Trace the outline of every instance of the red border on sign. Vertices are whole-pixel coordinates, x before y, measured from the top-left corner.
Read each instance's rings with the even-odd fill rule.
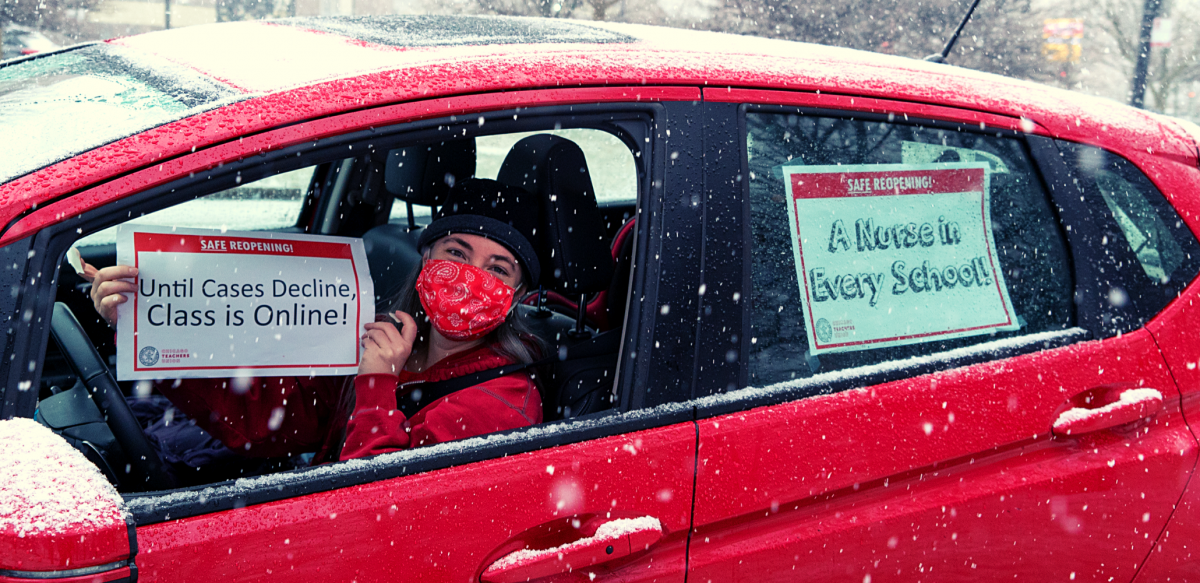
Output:
[[[983,192],[985,172],[983,168],[959,168],[955,169],[937,169],[893,171],[862,171],[811,173],[795,173],[790,176],[792,206],[802,199],[935,194],[945,194],[961,192]],[[902,178],[908,176],[931,173],[955,173],[961,175],[944,180],[934,179],[931,185],[902,190],[896,189],[874,189],[859,191],[850,191],[851,179],[873,179],[888,175]],[[852,342],[821,344],[814,331],[810,337],[818,349],[829,349],[948,335],[984,329],[1012,325],[1012,317],[1006,303],[1001,301],[1006,318],[1004,322],[951,330],[899,336]],[[796,243],[799,251],[809,322],[814,322],[808,273],[804,260],[802,237],[797,220],[796,231]],[[990,241],[990,227],[986,222],[987,210],[983,205],[985,198],[980,196],[980,217],[986,240]],[[991,245],[987,245],[988,262],[995,275],[996,267]],[[997,277],[992,277],[999,297],[1004,297]],[[807,187],[803,195],[796,193],[801,184]],[[804,177],[808,182],[802,181],[799,177]],[[799,208],[794,211],[799,215]]]
[[[350,243],[227,236],[221,235],[209,236],[162,233],[137,232],[133,234],[134,246],[134,267],[139,267],[141,253],[238,254],[329,258],[350,260],[353,273],[357,305],[355,310],[356,332],[361,328],[361,307],[362,297],[357,270]],[[357,367],[361,357],[361,344],[355,341],[356,353],[356,362],[346,364],[303,364],[259,365],[250,367],[222,366],[156,367],[140,367],[139,352],[138,320],[137,315],[139,293],[135,292],[133,305],[134,321],[133,352],[134,372],[238,369],[245,368],[253,370],[291,368],[326,368]]]
[[[345,243],[215,235],[211,236],[167,233],[136,232],[133,236],[135,252],[199,253],[212,254],[239,254],[293,256],[345,259],[352,259],[352,252],[349,245]]]
[[[858,171],[791,174],[792,198],[837,198],[867,196],[881,196],[935,194],[982,191],[985,175],[983,168],[966,168],[962,169],[937,169],[882,171]],[[900,184],[877,186],[873,184],[878,178],[895,179],[902,185],[907,178],[911,187],[901,188]],[[926,177],[930,179],[926,186],[921,179]],[[806,186],[803,193],[798,193],[801,185]],[[865,182],[865,188],[854,188]]]

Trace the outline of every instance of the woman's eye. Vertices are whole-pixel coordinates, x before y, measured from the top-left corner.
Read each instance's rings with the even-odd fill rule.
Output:
[[[465,258],[465,254],[461,250],[455,249],[449,249],[448,252],[451,256],[462,258]]]
[[[496,266],[498,267],[493,267],[491,268],[493,272],[499,275],[503,276],[507,276],[509,275],[508,271],[501,267]]]

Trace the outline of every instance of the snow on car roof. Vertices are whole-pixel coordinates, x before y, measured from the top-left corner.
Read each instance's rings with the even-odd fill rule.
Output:
[[[631,43],[638,39],[632,36],[588,25],[584,23],[559,19],[523,19],[492,16],[334,16],[330,17],[307,17],[273,21],[289,26],[341,35],[361,41],[396,47],[415,47],[557,43]]]
[[[425,17],[351,18],[326,17],[194,26],[111,40],[107,46],[119,46],[217,80],[236,90],[244,99],[130,137],[21,177],[0,177],[0,200],[5,222],[35,205],[146,165],[241,136],[350,111],[438,97],[545,88],[615,86],[706,86],[712,99],[721,101],[716,91],[733,87],[801,91],[939,105],[1029,120],[1055,137],[1195,160],[1195,149],[1189,138],[1139,110],[1022,80],[900,57],[788,41],[639,25],[499,17]]]
[[[15,418],[0,421],[0,531],[11,531],[22,537],[44,533],[65,533],[80,527],[91,530],[125,523],[122,501],[114,488],[85,456],[43,425],[30,419]]]
[[[733,86],[822,91],[959,106],[1017,117],[1055,112],[1064,130],[1099,133],[1118,128],[1145,132],[1161,125],[1144,113],[1112,102],[1003,76],[892,55],[757,37],[632,24],[486,16],[392,16],[388,17],[310,17],[254,22],[224,23],[155,32],[109,41],[156,55],[202,72],[252,93],[274,93],[340,79],[351,80],[378,103],[467,92],[554,86],[630,84],[690,84],[714,87]]]
[[[479,47],[505,47],[499,51],[508,54],[518,46],[541,45],[633,43],[636,37],[579,23],[550,19],[461,16],[393,16],[389,17],[311,17],[195,26],[116,39],[109,43],[145,51],[202,72],[249,93],[265,93],[373,71],[405,68],[424,63],[449,60],[468,55],[479,55]],[[497,50],[483,50],[484,54],[495,54]],[[464,52],[453,48],[475,47]]]

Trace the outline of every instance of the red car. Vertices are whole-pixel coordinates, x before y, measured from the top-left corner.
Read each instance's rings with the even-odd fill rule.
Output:
[[[1200,448],[1189,422],[1200,418],[1200,243],[1198,129],[1118,104],[960,68],[840,49],[725,35],[599,23],[473,17],[301,18],[200,26],[117,39],[6,62],[0,68],[0,246],[6,327],[0,426],[0,581],[234,580],[645,581],[1185,580],[1199,577],[1200,486],[1190,484]],[[148,386],[115,381],[113,333],[97,318],[67,255],[73,247],[93,266],[115,264],[113,227],[128,222],[361,237],[379,294],[414,260],[416,234],[445,196],[447,175],[515,181],[533,175],[536,200],[566,200],[595,236],[571,233],[555,243],[576,270],[611,262],[612,274],[535,296],[523,310],[565,359],[541,376],[547,421],[532,427],[368,458],[309,466],[304,455],[252,465],[235,455],[172,479],[163,469],[176,461],[146,456],[145,425],[123,397],[154,397]]]

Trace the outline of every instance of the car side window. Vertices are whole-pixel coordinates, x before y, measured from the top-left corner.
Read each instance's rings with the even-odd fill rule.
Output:
[[[126,224],[168,225],[189,228],[212,228],[226,230],[274,230],[295,227],[304,204],[316,168],[311,166],[274,175],[132,219]],[[90,247],[116,243],[116,226],[86,236],[76,242],[77,247]]]
[[[994,340],[1068,328],[1074,323],[1073,284],[1065,240],[1045,190],[1021,139],[941,127],[786,113],[751,112],[746,115],[752,275],[749,383],[757,386],[937,353]],[[844,198],[821,199],[840,188]],[[994,321],[980,314],[995,311]],[[964,184],[939,186],[942,180]],[[961,255],[972,244],[974,255]]]
[[[1138,327],[1157,313],[1181,292],[1200,270],[1200,245],[1177,213],[1149,179],[1133,163],[1118,155],[1095,147],[1059,141],[1057,146],[1071,165],[1084,201],[1092,215],[1091,228],[1096,229],[1099,248],[1090,250],[1083,259],[1096,264],[1103,274],[1107,302],[1105,320],[1109,333]]]
[[[1179,243],[1174,239],[1162,220],[1154,211],[1146,197],[1132,184],[1114,172],[1096,168],[1093,177],[1096,188],[1124,238],[1132,250],[1146,276],[1157,281],[1168,281],[1183,263],[1184,257]]]
[[[553,225],[577,238],[545,236],[532,241],[546,272],[555,274],[539,282],[556,297],[543,298],[530,291],[509,314],[521,332],[539,341],[535,349],[561,355],[577,349],[588,357],[567,358],[538,370],[536,390],[541,399],[501,404],[531,424],[587,415],[606,415],[613,411],[616,374],[632,260],[634,229],[607,221],[595,198],[632,210],[644,164],[627,143],[638,143],[599,129],[574,129],[483,134],[452,142],[435,137],[415,144],[409,132],[381,139],[374,135],[313,154],[304,161],[281,157],[239,162],[207,176],[197,175],[160,188],[169,196],[147,196],[135,211],[107,211],[106,227],[71,241],[85,261],[100,268],[115,263],[116,227],[148,225],[233,231],[299,228],[297,222],[327,222],[335,228],[315,232],[361,237],[375,290],[412,286],[420,263],[416,237],[406,224],[385,223],[385,203],[404,208],[406,199],[385,200],[398,192],[418,194],[421,201],[446,200],[450,189],[440,189],[443,175],[470,166],[476,176],[530,192],[538,230],[549,233]],[[249,426],[283,432],[284,407],[316,407],[324,417],[341,413],[339,400],[326,400],[321,388],[309,390],[310,378],[261,375],[291,391],[267,416],[241,412],[254,407],[259,398],[241,397],[246,380],[234,380],[232,396],[226,395],[224,377],[185,384],[165,372],[157,382],[122,380],[117,383],[148,433],[203,418],[178,402],[192,402],[178,393],[191,388],[229,397],[229,404]],[[161,453],[178,484],[195,485],[305,466],[322,450],[309,442],[282,453],[259,443],[225,447],[220,435],[232,417],[188,424],[192,441]],[[60,268],[56,298],[73,315],[109,367],[117,360],[113,330],[100,318],[69,255]],[[54,411],[53,402],[81,386],[68,349],[51,340],[44,351],[38,387],[39,411]],[[395,151],[429,151],[417,175],[381,171]],[[119,451],[101,448],[97,460],[116,469],[111,476],[124,492],[142,485],[121,482]],[[408,391],[397,405],[411,417],[433,403],[419,391]],[[207,293],[198,285],[201,296],[185,296],[225,310],[242,296]],[[220,459],[192,459],[189,455],[215,441]],[[396,307],[400,295],[391,293],[375,300],[377,313]],[[270,338],[272,330],[292,324],[263,324],[253,319],[255,337]],[[593,298],[582,310],[565,297],[569,291]],[[200,332],[221,338],[226,332],[219,320]],[[478,142],[469,165],[462,158],[466,140]],[[461,439],[482,434],[459,424],[462,433],[444,439]],[[432,215],[429,204],[414,204],[416,217]],[[619,260],[614,260],[611,248],[619,241],[625,242]],[[351,158],[337,158],[349,149],[364,153]],[[543,178],[518,184],[505,183],[530,176]],[[521,130],[548,124],[542,121],[520,125]],[[180,201],[184,192],[194,198],[168,206],[166,200]],[[619,290],[599,299],[594,294],[611,288]],[[74,239],[76,229],[65,229],[61,237]],[[440,164],[428,161],[452,157],[454,163]],[[350,222],[361,229],[355,233],[346,228]],[[485,432],[514,428],[497,425]],[[460,127],[442,130],[457,136]],[[291,398],[306,390],[304,400]]]
[[[633,202],[637,195],[637,178],[635,153],[615,135],[598,129],[573,128],[535,132],[528,132],[483,136],[477,139],[478,155],[477,177],[495,179],[498,175],[505,157],[515,143],[530,136],[541,133],[558,136],[575,142],[583,151],[599,204],[615,202]]]
[[[635,153],[615,135],[598,129],[582,128],[571,128],[534,132],[521,132],[476,137],[477,163],[475,178],[494,179],[498,176],[502,163],[514,144],[522,139],[538,134],[550,134],[570,140],[579,145],[585,156],[598,203],[634,203],[638,188]],[[409,210],[406,204],[393,204],[388,222],[402,222],[407,220]],[[427,207],[415,207],[412,212],[417,223],[427,223],[430,218]]]

